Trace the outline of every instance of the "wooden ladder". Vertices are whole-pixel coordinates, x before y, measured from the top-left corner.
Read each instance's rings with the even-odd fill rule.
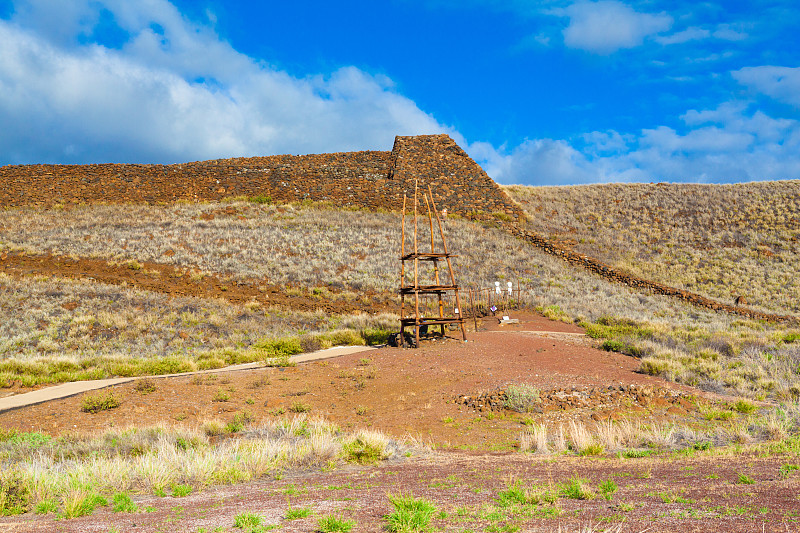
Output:
[[[455,256],[448,251],[442,223],[429,185],[427,194],[422,193],[427,207],[430,229],[430,252],[419,251],[418,232],[418,185],[415,181],[413,211],[414,215],[413,252],[406,253],[406,222],[407,198],[404,194],[402,215],[400,291],[401,303],[400,315],[401,328],[398,345],[405,346],[405,328],[414,327],[414,347],[419,348],[420,328],[438,324],[441,329],[441,336],[445,337],[445,327],[450,324],[459,324],[463,340],[467,340],[459,294],[459,289],[456,283],[451,258]],[[424,298],[436,295],[438,302],[438,316],[422,316],[420,310],[420,297]],[[420,262],[433,266],[433,280],[426,284],[420,284]],[[452,314],[445,316],[444,296],[452,292],[454,294],[455,306]],[[449,284],[443,283],[440,277],[439,261],[446,261],[450,280]],[[437,221],[443,252],[436,252],[433,221],[434,215]],[[407,295],[414,295],[413,317],[406,317],[405,300]],[[406,261],[413,261],[413,284],[406,285]]]

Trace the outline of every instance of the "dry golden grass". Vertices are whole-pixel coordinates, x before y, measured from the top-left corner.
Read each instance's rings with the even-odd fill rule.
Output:
[[[364,342],[358,332],[385,330],[395,325],[398,317],[392,314],[329,316],[322,312],[293,312],[277,309],[251,309],[221,300],[177,297],[94,282],[41,277],[18,280],[0,273],[0,387],[9,386],[16,381],[27,386],[42,382],[58,382],[119,376],[160,374],[221,367],[230,364],[265,360],[267,354],[264,348],[275,339],[290,337],[313,340],[320,348],[355,340]],[[79,302],[77,308],[67,304]]]
[[[552,239],[566,243],[578,251],[652,280],[693,291],[731,304],[735,296],[744,296],[750,306],[771,312],[797,314],[800,308],[800,180],[726,185],[670,184],[615,184],[561,187],[534,187],[512,186],[504,189],[528,212],[532,229]]]
[[[16,209],[0,211],[0,238],[6,248],[97,256],[135,266],[150,260],[169,262],[191,270],[258,278],[287,285],[287,290],[328,298],[326,287],[395,291],[398,285],[399,215],[338,210],[305,205],[274,206],[235,203],[209,204],[85,206],[66,210]],[[110,374],[141,375],[214,367],[251,360],[249,349],[264,338],[290,336],[306,332],[329,332],[320,337],[303,336],[299,344],[311,350],[338,329],[395,328],[397,316],[328,317],[321,313],[293,313],[207,300],[176,298],[93,283],[41,278],[19,281],[0,275],[0,386],[26,375],[32,384],[57,363],[67,373],[53,376],[55,380],[103,378]],[[701,310],[670,298],[639,293],[604,280],[542,252],[500,230],[451,217],[444,222],[450,249],[455,255],[457,282],[462,286],[493,286],[495,281],[515,280],[523,289],[522,303],[539,309],[551,318],[585,323],[605,348],[643,357],[643,371],[688,384],[755,397],[797,398],[800,394],[797,347],[800,332]],[[425,222],[420,227],[420,242],[430,242]],[[65,302],[80,301],[78,309],[64,309]],[[764,288],[753,280],[753,294]],[[544,193],[525,189],[528,196]]]

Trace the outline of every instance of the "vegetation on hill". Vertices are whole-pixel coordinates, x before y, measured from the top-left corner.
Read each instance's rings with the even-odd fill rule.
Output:
[[[366,290],[393,294],[398,287],[400,214],[332,209],[308,204],[274,205],[235,202],[154,206],[132,205],[91,205],[68,209],[11,209],[0,212],[0,247],[6,250],[97,257],[111,262],[136,264],[147,261],[167,263],[202,275],[207,272],[236,279],[263,279],[306,294],[358,294]],[[365,342],[369,329],[392,330],[397,315],[337,317],[266,307],[233,305],[217,300],[177,298],[85,281],[1,278],[0,374],[3,383],[37,383],[45,375],[55,381],[117,375],[156,374],[263,359],[257,348],[279,337],[290,337],[305,349],[321,345],[339,328],[350,330],[344,341]],[[666,297],[639,293],[604,280],[542,252],[496,228],[450,216],[444,223],[450,251],[456,254],[456,276],[461,287],[492,287],[495,280],[510,280],[522,287],[521,302],[559,320],[580,322],[602,347],[641,358],[643,371],[712,390],[725,390],[755,397],[800,397],[798,330],[700,310]],[[512,192],[530,208],[538,193],[558,196],[552,188],[543,191],[522,189]],[[420,243],[429,243],[427,220],[420,224]],[[55,373],[47,369],[57,362],[71,371]],[[766,294],[754,280],[750,294]],[[683,240],[667,248],[679,255]],[[794,231],[788,221],[776,233]],[[757,228],[767,238],[768,226]],[[595,245],[604,233],[598,230]]]
[[[528,213],[531,228],[547,237],[567,245],[578,251],[648,279],[688,290],[731,304],[736,296],[744,297],[748,305],[765,311],[783,314],[800,314],[800,180],[726,185],[671,184],[613,184],[563,187],[534,187],[512,186],[504,188]]]

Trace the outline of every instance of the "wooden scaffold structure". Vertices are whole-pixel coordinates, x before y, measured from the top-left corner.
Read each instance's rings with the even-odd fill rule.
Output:
[[[405,342],[405,328],[414,327],[414,348],[418,347],[421,327],[427,330],[429,326],[439,325],[441,329],[441,336],[445,337],[445,327],[451,324],[459,324],[463,340],[466,341],[466,333],[459,295],[459,289],[456,283],[451,259],[453,255],[448,252],[442,221],[440,217],[429,185],[427,194],[423,193],[427,208],[430,230],[430,252],[420,252],[418,237],[418,184],[415,183],[413,206],[414,220],[413,243],[413,251],[406,253],[406,222],[407,198],[404,194],[402,220],[400,289],[401,303],[401,328],[398,345],[403,346]],[[423,316],[420,309],[420,300],[429,297],[436,297],[438,301],[438,316]],[[420,276],[420,266],[421,262],[433,267],[433,281],[423,285]],[[443,252],[436,252],[433,221],[434,215],[437,221]],[[440,277],[439,262],[446,261],[450,284],[443,283]],[[455,307],[446,317],[444,298],[451,293],[454,295]],[[413,316],[406,316],[405,298],[412,295],[414,299]],[[413,284],[407,284],[407,278],[410,274],[406,269],[406,262],[413,262]]]

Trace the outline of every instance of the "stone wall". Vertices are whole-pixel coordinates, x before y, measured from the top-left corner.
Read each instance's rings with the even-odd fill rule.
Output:
[[[209,201],[235,196],[269,196],[280,202],[306,199],[323,200],[361,199],[359,203],[369,206],[376,203],[372,193],[376,183],[385,180],[389,172],[390,153],[386,152],[354,152],[299,156],[286,155],[215,160],[172,165],[105,164],[89,165],[38,165],[8,166],[0,168],[0,201],[5,206],[71,204],[101,202],[173,202],[178,200]]]
[[[424,190],[430,186],[439,209],[447,208],[449,212],[456,213],[475,219],[493,219],[499,216],[505,219],[519,221],[524,220],[525,216],[523,212],[489,176],[447,135],[428,135],[411,137],[397,137],[392,151],[392,163],[388,181],[395,182],[400,190],[413,197],[415,182]]]
[[[410,137],[397,137],[392,152],[370,151],[297,156],[287,155],[226,159],[171,165],[104,164],[90,165],[21,165],[0,167],[0,205],[8,207],[31,205],[48,206],[100,202],[140,202],[209,201],[238,196],[268,196],[279,202],[303,200],[326,201],[341,206],[355,206],[373,209],[400,210],[404,195],[413,197],[415,181],[424,190],[431,186],[438,208],[472,219],[498,223],[512,234],[546,252],[607,279],[636,289],[675,297],[697,306],[762,320],[781,321],[798,321],[796,317],[766,314],[750,309],[723,304],[693,293],[642,279],[561,246],[523,228],[525,214],[476,163],[447,134]]]
[[[172,165],[105,164],[85,165],[21,165],[0,167],[0,204],[6,206],[72,204],[99,202],[140,202],[209,201],[238,196],[268,196],[280,202],[303,200],[328,201],[337,205],[400,210],[404,194],[413,195],[415,179],[423,188],[430,184],[439,207],[467,217],[489,219],[497,212],[510,219],[525,218],[521,210],[448,135],[431,135],[414,137],[397,137],[392,152],[372,151],[296,156],[286,155],[215,160]]]

